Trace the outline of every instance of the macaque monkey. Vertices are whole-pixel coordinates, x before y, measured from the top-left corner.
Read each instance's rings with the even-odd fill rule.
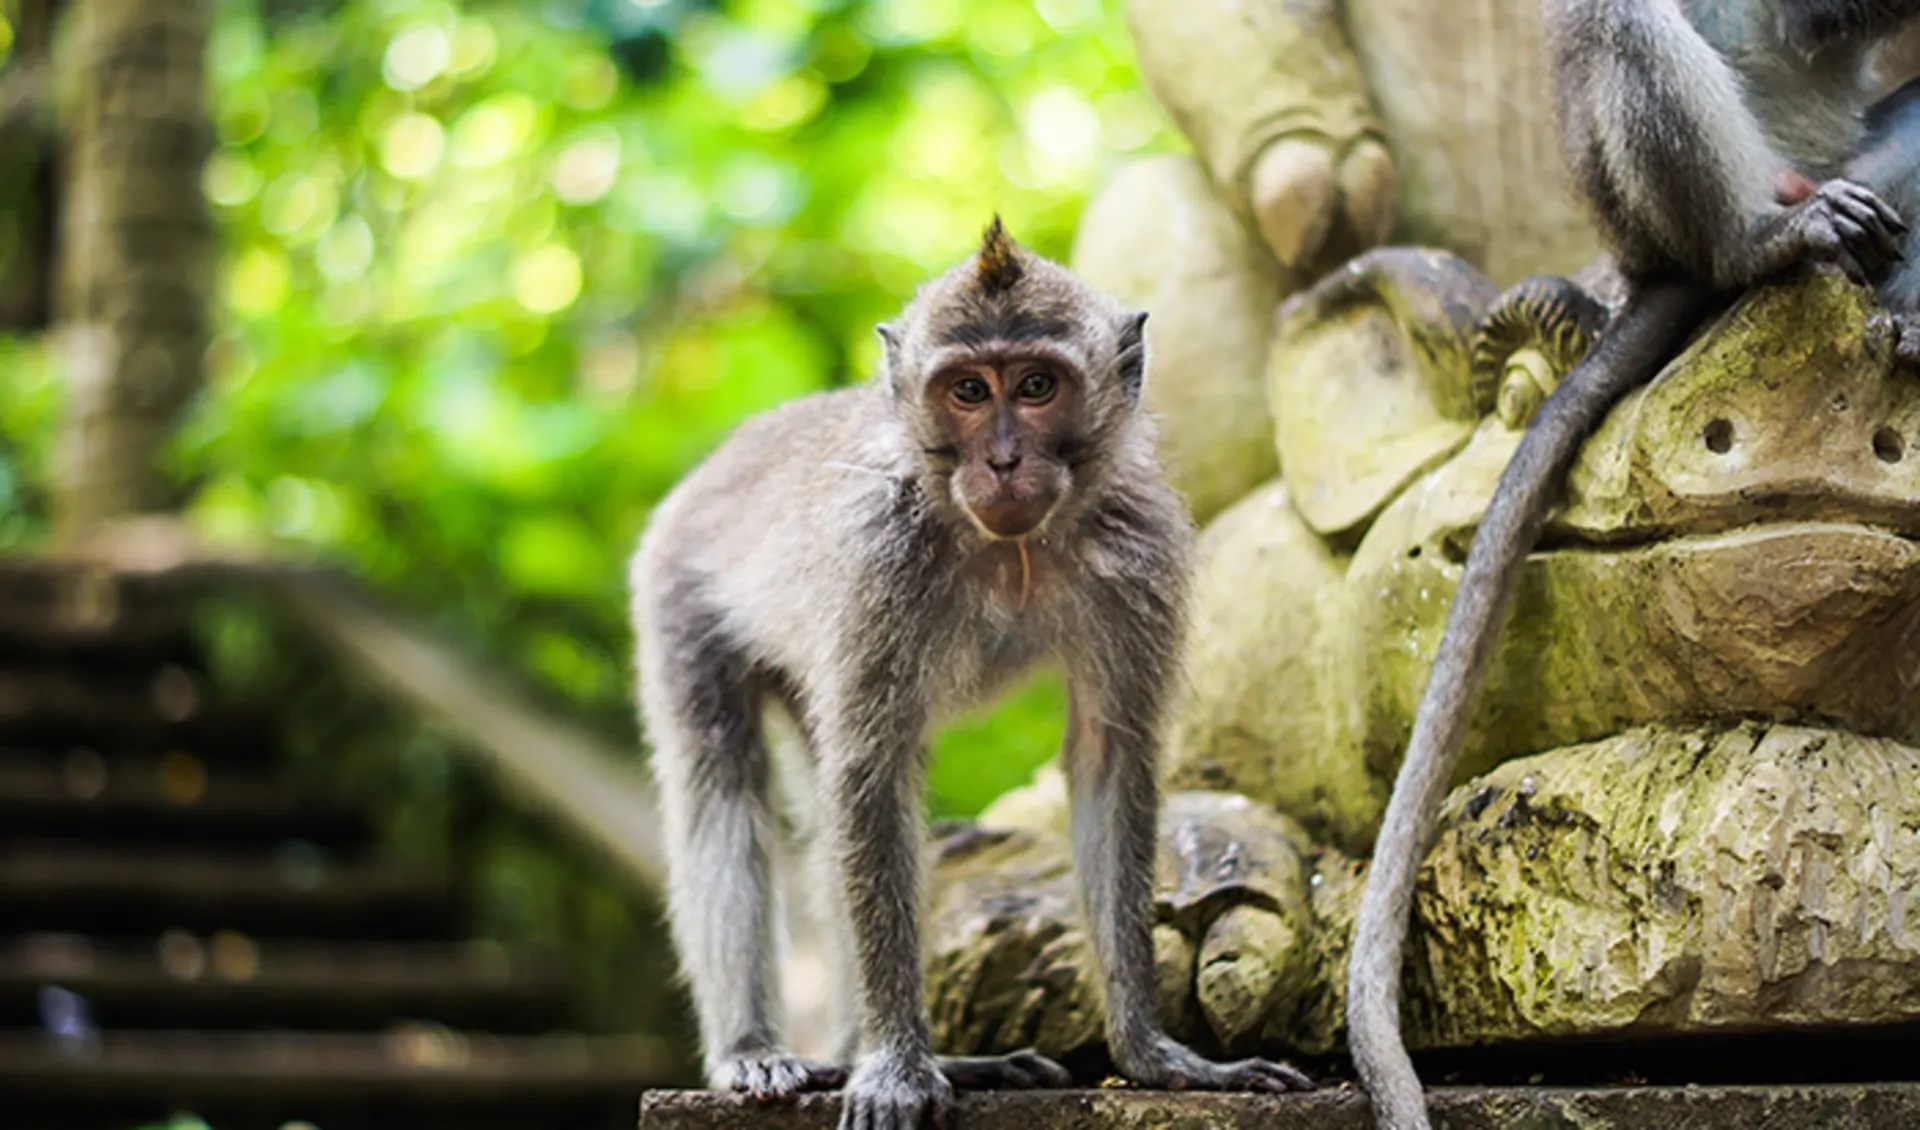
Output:
[[[1376,844],[1349,970],[1348,1039],[1381,1128],[1427,1130],[1423,1093],[1401,1038],[1399,1013],[1402,958],[1416,875],[1475,707],[1508,596],[1577,450],[1621,395],[1654,375],[1706,316],[1742,289],[1800,264],[1829,263],[1860,284],[1874,284],[1896,327],[1897,355],[1908,366],[1920,361],[1920,335],[1914,315],[1920,282],[1905,220],[1920,211],[1920,102],[1910,85],[1867,110],[1867,63],[1876,45],[1920,14],[1920,0],[1543,0],[1556,113],[1575,184],[1587,199],[1629,288],[1627,302],[1592,350],[1546,401],[1508,465],[1476,533]]]
[[[641,708],[664,805],[672,933],[697,1006],[708,1083],[771,1100],[845,1084],[841,1130],[902,1130],[945,1121],[954,1087],[1068,1085],[1067,1072],[1032,1051],[1004,1057],[935,1058],[924,994],[919,926],[924,783],[929,727],[1051,657],[1063,663],[1070,683],[1069,732],[1062,758],[1072,787],[1071,830],[1087,928],[1104,985],[1109,1047],[1119,1071],[1144,1086],[1280,1091],[1312,1085],[1294,1068],[1258,1059],[1215,1064],[1166,1035],[1158,1021],[1150,930],[1157,799],[1155,758],[1186,611],[1190,519],[1159,468],[1141,399],[1146,365],[1145,314],[1128,311],[1010,239],[996,217],[976,255],[922,288],[895,323],[879,327],[884,360],[873,383],[804,398],[746,423],[660,504],[630,568]],[[786,1050],[776,1005],[769,755],[760,720],[770,706],[797,720],[816,768],[831,922],[842,923],[858,999],[839,1063],[805,1062]]]

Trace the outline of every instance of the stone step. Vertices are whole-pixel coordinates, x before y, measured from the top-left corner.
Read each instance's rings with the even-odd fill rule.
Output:
[[[168,662],[192,664],[200,652],[191,632],[191,604],[149,592],[149,584],[41,564],[26,563],[17,558],[0,561],[0,662],[28,659],[77,661],[96,668],[149,667]]]
[[[1496,1088],[1440,1087],[1429,1092],[1429,1106],[1435,1130],[1813,1130],[1893,1130],[1920,1126],[1920,1083],[1822,1085],[1571,1088],[1515,1087]],[[963,1095],[954,1122],[966,1130],[1106,1130],[1153,1127],[1157,1130],[1372,1130],[1373,1123],[1363,1094],[1350,1085],[1311,1093],[1271,1097],[1111,1090],[977,1094]],[[836,1094],[809,1095],[790,1105],[758,1106],[738,1096],[699,1092],[653,1091],[642,1097],[640,1130],[835,1130],[841,1101]]]
[[[213,702],[204,675],[190,667],[168,663],[152,669],[101,671],[66,664],[28,661],[0,664],[0,745],[65,749],[75,745],[140,749],[174,748],[239,749],[270,749],[275,736],[275,717],[267,704],[234,704]]]
[[[301,845],[269,854],[100,846],[54,842],[0,845],[0,933],[46,930],[115,935],[154,934],[173,928],[196,931],[235,930],[251,934],[380,940],[452,938],[464,927],[466,906],[452,878],[415,872],[356,858],[337,861]]]
[[[562,1024],[568,1012],[567,983],[555,955],[515,954],[494,942],[420,943],[319,942],[305,939],[257,938],[228,931],[205,935],[174,931],[149,939],[93,939],[78,935],[37,932],[0,940],[0,1029],[40,1024],[40,992],[51,985],[86,999],[95,1025],[106,1029],[263,1027],[368,1030],[415,1018],[504,1032],[539,1032]]]
[[[8,1130],[85,1130],[129,1125],[125,1118],[158,1121],[172,1110],[189,1110],[222,1130],[306,1120],[320,1127],[534,1127],[632,1128],[636,1098],[646,1087],[681,1076],[678,1058],[663,1042],[646,1038],[572,1035],[501,1036],[410,1024],[384,1033],[279,1031],[220,1033],[192,1031],[108,1031],[92,1046],[60,1046],[38,1031],[0,1030],[0,1094],[5,1094]]]
[[[207,761],[180,750],[109,758],[83,747],[59,753],[48,751],[0,751],[0,841],[23,838],[85,839],[92,843],[190,846],[268,847],[289,840],[307,841],[324,848],[353,849],[367,846],[371,832],[362,813],[343,799],[318,796],[292,788],[259,767]]]

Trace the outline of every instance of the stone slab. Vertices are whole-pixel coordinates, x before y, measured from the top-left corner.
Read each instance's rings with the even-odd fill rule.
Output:
[[[1902,1130],[1920,1126],[1920,1083],[1771,1086],[1434,1088],[1429,1095],[1435,1130],[1830,1130]],[[1274,1096],[1183,1094],[1122,1089],[963,1095],[951,1130],[1372,1130],[1364,1095],[1349,1085],[1302,1095]],[[689,1091],[654,1091],[642,1096],[640,1130],[835,1130],[840,1103],[836,1094],[809,1095],[792,1105],[758,1107],[740,1096]]]

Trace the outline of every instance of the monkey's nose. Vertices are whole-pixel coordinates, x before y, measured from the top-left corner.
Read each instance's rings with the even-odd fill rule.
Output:
[[[1011,474],[1019,467],[1022,457],[1020,453],[1015,452],[1001,456],[990,455],[987,460],[989,467],[999,475],[1004,476]]]

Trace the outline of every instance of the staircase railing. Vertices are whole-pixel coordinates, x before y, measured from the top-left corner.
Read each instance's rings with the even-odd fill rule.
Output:
[[[606,857],[628,880],[651,892],[664,886],[664,864],[657,826],[658,808],[652,782],[634,759],[580,726],[539,707],[506,680],[464,657],[454,645],[404,615],[383,607],[359,581],[336,567],[207,550],[173,520],[149,519],[111,529],[63,552],[58,559],[184,591],[243,590],[259,594],[299,627],[336,654],[374,690],[400,706],[435,719],[508,787],[507,794],[545,812],[560,826]]]

